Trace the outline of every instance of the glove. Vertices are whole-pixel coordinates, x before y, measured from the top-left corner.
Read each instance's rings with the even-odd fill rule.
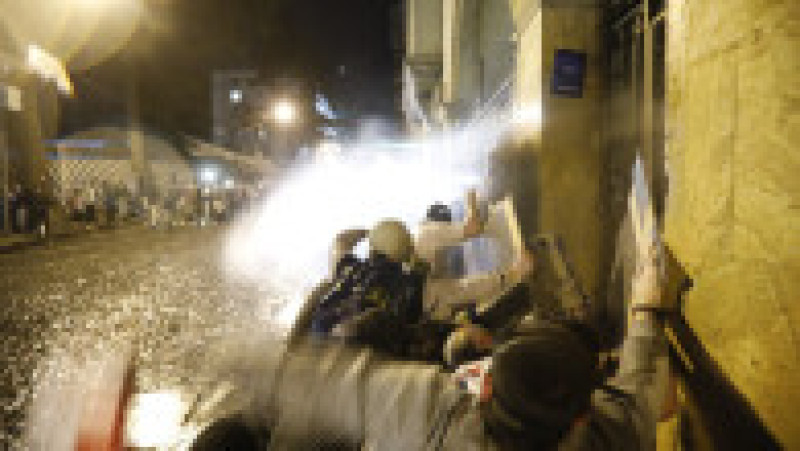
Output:
[[[514,281],[517,282],[524,280],[532,274],[534,270],[534,259],[531,253],[527,250],[523,250],[522,254],[517,257],[511,267],[509,273],[510,278]]]
[[[484,230],[484,225],[479,213],[478,206],[477,195],[474,188],[467,193],[467,204],[466,221],[464,225],[464,237],[468,239],[476,237],[482,234]]]
[[[453,332],[448,338],[445,344],[444,353],[445,361],[449,366],[454,367],[459,365],[467,361],[478,359],[491,351],[492,345],[492,339],[490,334],[484,329],[478,326],[471,325],[467,325]]]

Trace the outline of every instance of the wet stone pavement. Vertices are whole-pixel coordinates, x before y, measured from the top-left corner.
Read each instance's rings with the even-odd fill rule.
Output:
[[[192,227],[173,231],[157,231],[141,228],[98,233],[0,256],[0,322],[2,329],[0,360],[0,403],[3,407],[0,417],[0,449],[35,449],[26,435],[26,422],[37,416],[43,427],[65,413],[52,413],[50,418],[42,412],[60,383],[74,383],[94,356],[126,349],[136,357],[138,369],[136,380],[137,392],[184,386],[190,393],[198,382],[197,376],[205,365],[204,352],[214,342],[236,332],[272,327],[266,319],[278,301],[270,298],[266,288],[226,277],[221,262],[224,229],[216,227],[201,229]],[[68,429],[67,423],[51,425]]]

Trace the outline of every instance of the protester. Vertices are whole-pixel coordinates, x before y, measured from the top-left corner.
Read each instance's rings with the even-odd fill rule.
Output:
[[[367,345],[392,355],[408,357],[412,340],[412,327],[420,321],[422,313],[422,293],[425,274],[420,268],[413,268],[409,264],[413,254],[413,245],[410,235],[401,222],[393,220],[380,221],[369,233],[370,255],[366,260],[362,261],[349,254],[341,256],[335,263],[334,281],[330,289],[322,295],[311,311],[310,331],[313,336],[321,338],[338,338],[350,344]],[[355,232],[346,236],[351,240],[362,233]]]
[[[27,232],[28,214],[28,196],[19,183],[11,194],[9,203],[10,207],[10,215],[12,232],[17,233],[23,233]]]
[[[338,346],[300,345],[285,354],[270,352],[262,346],[262,366],[238,375],[251,384],[260,381],[251,404],[238,413],[232,431],[252,430],[252,437],[269,437],[270,449],[314,449],[325,443],[382,450],[418,450],[422,449],[549,450],[655,450],[655,429],[666,395],[665,341],[655,312],[665,309],[659,297],[659,283],[654,261],[636,275],[630,307],[630,326],[622,347],[619,373],[603,382],[597,367],[596,342],[586,329],[567,322],[530,321],[519,328],[515,336],[495,349],[483,389],[477,395],[461,389],[452,376],[436,365],[424,365],[383,358],[368,350],[355,350]],[[212,427],[199,438],[195,451],[204,450],[205,437],[212,434],[219,443],[226,443],[225,431]],[[271,434],[259,434],[266,428]]]
[[[31,216],[31,227],[33,231],[38,234],[40,238],[46,238],[49,232],[48,228],[50,224],[50,211],[53,205],[53,200],[48,196],[44,194],[38,187],[37,189],[32,197]]]
[[[220,224],[224,222],[226,218],[226,210],[227,212],[225,201],[223,195],[219,193],[217,193],[213,196],[213,200],[211,201],[213,213],[213,218],[216,223]]]
[[[447,263],[441,251],[451,247],[456,246],[471,238],[476,237],[482,233],[484,226],[478,211],[477,200],[477,195],[474,190],[470,190],[467,195],[467,212],[466,219],[462,222],[453,222],[451,210],[445,205],[440,203],[432,204],[427,213],[425,221],[420,225],[415,244],[415,249],[417,257],[430,264],[434,275],[447,273]]]
[[[427,220],[421,226],[416,242],[418,255],[430,264],[432,269],[426,285],[424,300],[425,309],[431,317],[440,320],[453,318],[457,311],[467,305],[483,308],[502,296],[509,290],[519,285],[529,273],[533,261],[532,256],[520,249],[509,266],[494,268],[490,271],[466,272],[462,246],[458,246],[457,252],[453,252],[454,246],[479,237],[484,232],[485,224],[478,211],[477,197],[474,191],[469,191],[467,198],[467,215],[464,223],[448,222],[444,221],[449,211],[440,205],[433,205],[428,218],[439,218],[439,220]]]
[[[290,342],[296,342],[310,333],[315,336],[329,338],[333,335],[346,338],[345,342],[367,345],[399,357],[444,363],[444,346],[448,336],[457,326],[449,315],[439,314],[443,309],[436,310],[427,297],[433,292],[462,300],[469,293],[485,293],[489,291],[499,296],[505,286],[511,288],[523,280],[532,269],[530,257],[526,252],[510,267],[501,273],[443,280],[432,277],[427,264],[419,259],[414,251],[413,239],[404,224],[395,220],[384,220],[370,231],[355,229],[343,231],[336,237],[331,254],[332,273],[309,297],[290,336]],[[358,242],[369,237],[370,257],[362,262],[351,253]],[[411,306],[404,315],[385,315],[386,308],[398,305]]]
[[[117,200],[118,208],[118,214],[120,221],[125,221],[129,218],[130,210],[130,196],[127,189],[124,185],[120,183],[117,187],[116,190],[118,194]]]

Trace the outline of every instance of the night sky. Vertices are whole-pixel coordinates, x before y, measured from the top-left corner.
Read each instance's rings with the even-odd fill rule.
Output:
[[[77,97],[65,102],[61,123],[62,135],[104,123],[120,123],[125,120],[132,77],[135,83],[141,120],[147,126],[161,131],[184,133],[207,138],[210,130],[210,74],[215,69],[257,69],[266,80],[272,77],[298,77],[313,86],[322,85],[343,66],[359,87],[358,92],[333,92],[329,95],[358,99],[360,114],[388,117],[393,114],[395,66],[392,49],[392,11],[398,0],[179,0],[162,1],[151,0],[150,13],[159,20],[158,31],[144,23],[127,47],[114,57],[87,71],[72,72]]]

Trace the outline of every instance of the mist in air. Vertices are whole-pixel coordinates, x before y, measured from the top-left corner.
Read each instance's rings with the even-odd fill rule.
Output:
[[[230,276],[265,285],[276,297],[263,300],[265,312],[274,312],[279,305],[279,314],[267,313],[264,319],[273,323],[277,332],[291,325],[308,291],[329,273],[329,253],[335,234],[347,228],[370,228],[381,219],[394,218],[404,221],[413,233],[424,216],[429,205],[435,202],[461,201],[469,188],[480,188],[488,170],[488,158],[507,132],[506,122],[496,118],[486,118],[470,126],[445,132],[427,133],[423,138],[393,139],[371,136],[349,143],[326,142],[318,147],[313,158],[292,168],[275,186],[268,197],[244,216],[233,226],[228,239],[224,262]]]

